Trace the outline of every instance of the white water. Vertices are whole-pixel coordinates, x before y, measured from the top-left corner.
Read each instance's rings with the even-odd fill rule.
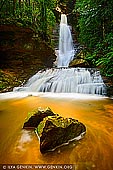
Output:
[[[34,92],[42,92],[61,93],[73,93],[92,94],[105,95],[105,86],[101,77],[100,72],[94,69],[78,68],[67,68],[71,60],[73,59],[74,55],[74,50],[73,46],[71,33],[68,25],[67,24],[67,18],[65,14],[62,14],[61,17],[60,30],[59,45],[59,49],[57,61],[57,65],[58,69],[53,68],[45,70],[46,71],[40,71],[28,80],[27,84],[25,86],[21,87],[15,87],[13,91],[15,92],[19,91],[20,92],[31,92],[31,94]]]
[[[20,87],[14,88],[14,91],[36,92],[46,92],[65,93],[76,93],[91,94],[95,94],[104,95],[105,93],[105,86],[102,79],[100,74],[99,71],[95,70],[94,70],[89,71],[88,69],[84,68],[66,68],[68,69],[63,68],[59,69],[55,69],[51,68],[44,71],[40,71],[30,78],[26,85],[24,87]],[[92,71],[92,73],[90,72]]]
[[[67,23],[67,18],[65,14],[61,14],[60,30],[59,35],[59,48],[56,52],[57,58],[57,62],[56,60],[57,66],[58,68],[63,67],[68,67],[71,60],[72,61],[74,57],[74,49],[72,37],[71,33],[70,28]]]

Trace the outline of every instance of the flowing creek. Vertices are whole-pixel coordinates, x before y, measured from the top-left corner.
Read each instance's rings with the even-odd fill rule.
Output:
[[[76,170],[113,170],[113,162],[112,158],[113,152],[113,107],[112,105],[113,101],[112,99],[94,95],[76,94],[70,93],[72,94],[64,93],[66,94],[50,93],[41,93],[37,96],[30,96],[19,98],[16,97],[12,98],[4,98],[1,94],[0,99],[0,143],[0,163],[3,164],[74,164]],[[34,131],[30,130],[23,130],[22,127],[26,117],[29,112],[33,110],[38,107],[44,108],[49,107],[55,112],[60,114],[61,116],[74,118],[85,124],[87,131],[85,137],[77,142],[76,141],[72,142],[68,145],[55,150],[54,152],[50,152],[46,154],[42,155],[40,152],[39,143],[38,139]],[[9,93],[4,95],[5,96],[14,95]]]

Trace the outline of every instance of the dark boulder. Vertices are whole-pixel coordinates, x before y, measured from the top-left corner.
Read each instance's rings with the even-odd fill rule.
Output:
[[[62,145],[67,144],[71,141],[76,139],[80,139],[83,135],[84,133],[85,135],[86,130],[85,126],[77,120],[70,118],[63,118],[57,114],[53,116],[49,116],[43,119],[40,123],[36,129],[36,132],[38,136],[40,139],[40,149],[41,153],[46,153],[46,152],[55,150],[58,147]]]
[[[44,118],[48,116],[52,116],[55,115],[50,108],[46,108],[45,110],[40,108],[39,108],[35,110],[29,113],[28,112],[28,117],[27,117],[25,122],[23,126],[23,128],[36,128],[43,119]]]

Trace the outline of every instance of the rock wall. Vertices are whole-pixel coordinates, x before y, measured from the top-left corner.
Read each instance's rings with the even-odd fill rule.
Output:
[[[52,67],[53,61],[55,57],[53,53],[55,53],[54,52],[51,47],[52,46],[49,46],[47,42],[42,41],[38,36],[32,29],[19,27],[12,25],[1,25],[0,28],[0,54],[0,68],[9,72],[13,73],[13,74],[16,78],[18,82],[23,82],[24,80],[28,80],[31,76],[37,72],[38,70],[43,69],[48,67]]]

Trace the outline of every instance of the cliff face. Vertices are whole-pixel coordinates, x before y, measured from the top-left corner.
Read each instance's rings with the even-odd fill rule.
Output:
[[[16,84],[18,84],[18,85],[29,78],[39,70],[44,68],[51,67],[52,67],[53,59],[54,59],[53,50],[48,45],[46,42],[42,42],[38,36],[32,30],[28,28],[23,28],[12,25],[3,25],[1,26],[0,27],[0,39],[1,43],[0,52],[0,67],[5,75],[6,71],[7,72],[11,74],[14,79],[15,76]],[[15,84],[14,82],[14,85],[10,85],[11,87],[7,89],[9,90],[12,89]],[[2,90],[5,88],[1,88],[0,90]]]

